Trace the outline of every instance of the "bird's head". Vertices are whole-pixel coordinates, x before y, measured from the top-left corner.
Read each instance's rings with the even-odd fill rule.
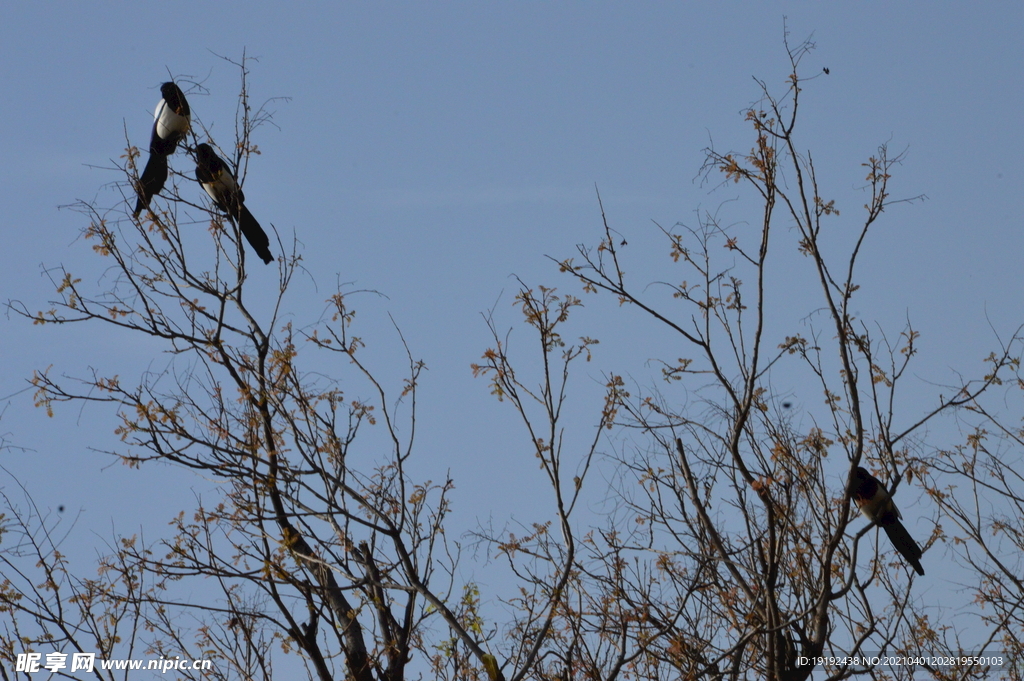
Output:
[[[201,143],[196,148],[197,164],[204,166],[208,166],[218,158],[216,154],[210,145],[206,143]]]
[[[164,100],[167,104],[176,114],[187,117],[190,117],[190,109],[184,94],[174,81],[169,81],[161,84],[161,93]]]
[[[859,503],[865,498],[869,498],[874,495],[874,490],[877,485],[875,478],[863,467],[857,467],[853,473],[849,488],[851,496]]]

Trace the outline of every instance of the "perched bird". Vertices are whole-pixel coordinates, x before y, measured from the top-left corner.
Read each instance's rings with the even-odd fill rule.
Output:
[[[854,472],[850,487],[851,495],[864,515],[870,520],[884,529],[890,540],[895,547],[920,576],[925,574],[920,562],[923,552],[902,523],[900,514],[885,486],[862,467],[858,467]]]
[[[263,229],[244,204],[244,195],[227,165],[208,144],[202,143],[196,149],[197,162],[196,177],[217,206],[231,217],[256,253],[267,265],[274,260],[269,248],[269,239]]]
[[[161,85],[162,98],[156,108],[149,150],[150,156],[139,182],[138,192],[139,196],[134,213],[137,218],[143,208],[148,208],[152,197],[159,193],[165,184],[168,173],[168,162],[167,157],[173,154],[179,142],[185,138],[190,126],[190,108],[182,90],[173,82],[167,82]]]

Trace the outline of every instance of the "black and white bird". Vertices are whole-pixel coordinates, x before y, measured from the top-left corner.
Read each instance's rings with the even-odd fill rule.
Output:
[[[861,466],[853,472],[850,489],[852,497],[864,515],[884,530],[894,546],[920,576],[925,574],[920,561],[923,554],[922,550],[901,522],[901,515],[884,485]]]
[[[168,175],[168,156],[173,154],[179,142],[184,139],[190,128],[190,107],[181,89],[173,82],[165,82],[161,87],[162,97],[155,110],[149,150],[150,156],[139,182],[138,197],[134,213],[136,218],[143,209],[148,207],[152,198],[162,190]]]
[[[263,229],[244,204],[245,197],[228,166],[214,151],[210,145],[203,143],[196,148],[197,165],[196,170],[196,177],[217,206],[231,217],[256,253],[266,265],[274,260],[269,248],[269,239]]]

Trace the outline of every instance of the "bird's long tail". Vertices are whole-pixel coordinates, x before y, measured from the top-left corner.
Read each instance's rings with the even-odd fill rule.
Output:
[[[166,156],[159,154],[151,153],[147,164],[139,181],[138,190],[139,194],[134,213],[136,218],[144,208],[148,208],[152,198],[162,190],[168,175],[168,161]]]
[[[891,542],[918,574],[923,576],[925,573],[921,565],[920,560],[923,554],[922,550],[900,521],[896,520],[894,522],[883,526]]]
[[[269,238],[258,222],[252,215],[243,203],[239,211],[239,227],[242,233],[257,254],[265,264],[269,264],[274,259],[269,249]]]

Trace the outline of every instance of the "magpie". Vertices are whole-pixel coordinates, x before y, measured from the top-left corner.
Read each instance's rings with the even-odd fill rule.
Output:
[[[139,194],[134,213],[137,218],[143,208],[148,208],[152,197],[159,193],[165,184],[168,174],[168,156],[173,154],[179,142],[185,138],[190,126],[190,107],[181,89],[173,82],[166,82],[161,85],[162,98],[156,107],[149,150],[150,156],[139,182],[138,190]]]
[[[244,195],[227,165],[208,144],[198,144],[196,151],[197,162],[196,177],[217,206],[231,217],[256,253],[266,265],[274,260],[269,248],[269,239],[263,229],[244,204]]]
[[[923,552],[900,520],[902,516],[883,484],[862,467],[857,467],[854,472],[850,485],[851,495],[864,515],[875,524],[884,529],[893,545],[920,576],[925,574],[920,562]]]

